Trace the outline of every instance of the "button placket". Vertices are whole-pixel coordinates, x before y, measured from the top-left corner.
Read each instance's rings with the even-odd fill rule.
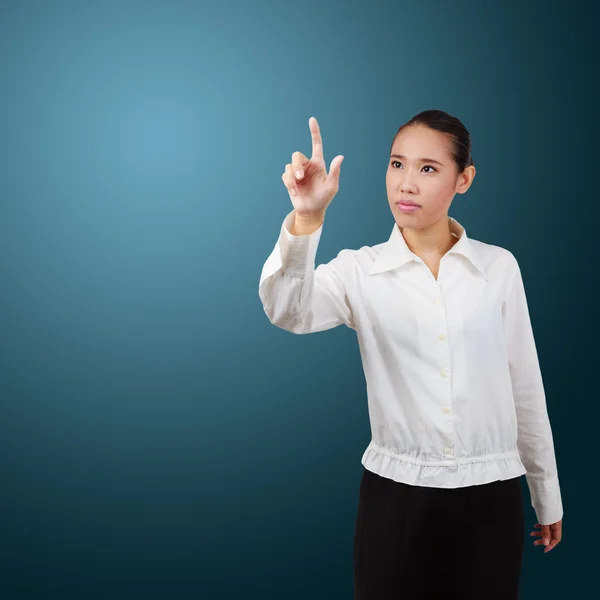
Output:
[[[447,343],[442,345],[441,350],[443,357],[443,361],[442,368],[439,373],[440,377],[448,381],[449,379],[449,349]],[[443,297],[440,290],[440,295],[434,300],[434,304],[440,305],[444,311],[443,316],[440,316],[440,321],[443,325],[443,329],[447,331],[447,326],[445,310],[443,303]],[[440,332],[438,335],[438,341],[447,342],[447,336],[445,332]],[[440,287],[438,284],[438,290]]]
[[[438,290],[439,294],[434,300],[434,305],[443,309],[443,314],[439,315],[440,319],[441,327],[437,336],[440,346],[442,361],[441,369],[439,373],[440,379],[446,383],[450,384],[451,380],[450,375],[450,364],[449,347],[447,335],[447,320],[441,287],[438,282]],[[441,407],[443,414],[447,416],[448,435],[447,444],[444,448],[444,456],[449,459],[454,458],[453,429],[453,420],[451,412],[451,385],[446,385],[447,395],[446,406]]]

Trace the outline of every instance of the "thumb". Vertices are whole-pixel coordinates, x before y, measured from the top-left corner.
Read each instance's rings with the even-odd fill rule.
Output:
[[[549,544],[550,540],[550,525],[542,525],[542,542],[545,546]]]
[[[335,187],[339,187],[339,181],[341,169],[341,165],[344,159],[344,155],[337,155],[332,161],[330,167],[330,171],[328,177],[328,183]]]

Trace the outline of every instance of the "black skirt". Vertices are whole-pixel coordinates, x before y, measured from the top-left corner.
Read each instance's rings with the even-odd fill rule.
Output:
[[[415,486],[397,482],[364,469],[360,485],[359,503],[354,536],[353,565],[355,600],[423,600],[427,599],[494,600],[518,600],[525,536],[524,511],[520,477],[478,485],[451,489]]]

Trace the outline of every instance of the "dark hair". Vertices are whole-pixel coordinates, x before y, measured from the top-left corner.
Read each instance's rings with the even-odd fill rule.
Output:
[[[466,167],[474,164],[471,155],[471,139],[469,133],[463,124],[458,118],[454,117],[443,111],[437,110],[426,110],[416,115],[399,128],[392,142],[392,147],[395,140],[399,133],[407,126],[422,125],[446,134],[452,143],[452,157],[458,168],[460,174]]]

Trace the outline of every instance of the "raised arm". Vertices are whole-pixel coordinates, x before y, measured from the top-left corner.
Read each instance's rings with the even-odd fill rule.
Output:
[[[347,294],[345,283],[352,267],[352,258],[350,250],[341,250],[333,260],[315,267],[315,257],[324,222],[305,222],[294,225],[295,215],[293,210],[283,221],[279,238],[271,254],[263,266],[259,286],[259,293],[265,312],[271,323],[281,328],[296,334],[312,333],[329,329],[344,324],[351,329],[355,328],[353,315]],[[298,235],[291,234],[290,230],[295,231]]]

